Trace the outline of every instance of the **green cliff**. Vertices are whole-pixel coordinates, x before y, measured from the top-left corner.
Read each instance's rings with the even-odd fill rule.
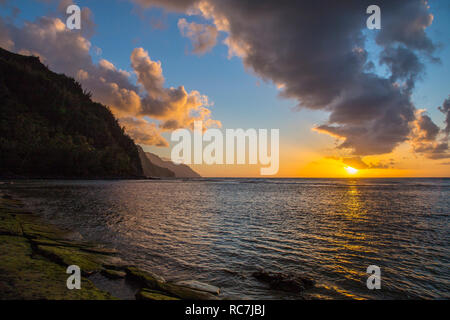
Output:
[[[62,74],[56,74],[43,65],[37,57],[29,57],[11,53],[0,48],[0,177],[96,178],[119,178],[142,177],[143,171],[137,147],[131,138],[126,135],[108,108],[92,101],[90,93],[84,91],[78,82]]]

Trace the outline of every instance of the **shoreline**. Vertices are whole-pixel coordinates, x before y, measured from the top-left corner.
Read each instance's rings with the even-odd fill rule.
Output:
[[[221,300],[219,288],[193,280],[174,282],[168,282],[163,277],[140,269],[133,265],[128,264],[119,257],[116,250],[103,247],[96,244],[79,240],[80,235],[72,230],[66,230],[51,224],[44,220],[36,214],[27,210],[22,202],[13,198],[8,194],[0,191],[0,255],[0,300],[114,300],[118,299],[127,300],[178,300],[182,299],[195,300]],[[81,289],[68,289],[66,283],[71,274],[66,273],[67,267],[71,265],[78,265],[81,270]]]

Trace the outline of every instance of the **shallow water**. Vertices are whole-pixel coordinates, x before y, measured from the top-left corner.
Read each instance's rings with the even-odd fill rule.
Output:
[[[238,298],[265,299],[331,298],[339,299],[438,298],[450,298],[450,179],[201,179],[197,180],[85,181],[24,181],[0,188],[8,188],[31,208],[54,223],[69,227],[81,233],[86,240],[101,242],[118,249],[124,259],[171,279],[195,279],[220,286],[225,294]],[[316,280],[316,287],[301,294],[295,294],[272,290],[251,276],[258,268],[290,274],[305,275]],[[370,264],[381,267],[381,290],[369,290],[366,286],[367,275],[366,270]]]

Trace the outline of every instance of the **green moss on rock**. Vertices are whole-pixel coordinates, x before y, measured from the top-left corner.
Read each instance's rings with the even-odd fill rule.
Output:
[[[176,285],[172,283],[163,283],[160,288],[162,291],[167,292],[182,299],[189,300],[219,300],[221,299],[217,296],[208,292],[197,290],[194,289]]]
[[[67,266],[71,265],[75,265],[79,266],[83,274],[90,274],[101,271],[103,268],[101,263],[102,261],[102,257],[98,255],[82,252],[76,248],[58,246],[54,246],[38,245],[36,249],[38,253],[48,258],[53,261]]]
[[[160,300],[158,301],[165,300],[181,300],[175,297],[169,296],[165,293],[154,290],[146,289],[144,288],[139,291],[136,295],[136,299],[139,300]]]
[[[48,260],[41,256],[33,254],[30,243],[25,238],[16,236],[0,236],[0,279],[0,297],[3,299],[24,299],[28,300],[41,299],[53,299],[85,300],[83,299],[95,300],[114,299],[109,293],[99,290],[87,279],[83,277],[80,290],[69,290],[66,285],[68,275],[64,267]]]
[[[125,278],[127,274],[125,273],[127,272],[122,271],[107,269],[103,269],[102,272],[102,274],[108,278],[112,279],[116,279]]]
[[[22,230],[21,226],[19,222],[14,216],[8,215],[0,215],[0,234],[7,235],[22,235]]]
[[[126,270],[127,276],[132,279],[141,283],[145,287],[151,289],[160,289],[165,282],[165,279],[160,276],[157,275],[149,272],[145,272],[135,267],[127,267]]]

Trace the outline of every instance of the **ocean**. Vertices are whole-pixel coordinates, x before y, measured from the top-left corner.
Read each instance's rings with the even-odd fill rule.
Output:
[[[7,186],[0,185],[25,202],[28,207],[53,223],[78,231],[85,240],[97,242],[117,249],[123,259],[142,268],[162,275],[169,280],[193,279],[219,286],[226,296],[245,299],[450,299],[450,179],[208,179],[188,180],[151,180],[91,181],[41,180],[19,181]],[[258,270],[308,277],[316,282],[315,286],[300,293],[275,290],[251,276]],[[368,290],[366,283],[368,277],[367,268],[372,264],[381,269],[381,289]]]

